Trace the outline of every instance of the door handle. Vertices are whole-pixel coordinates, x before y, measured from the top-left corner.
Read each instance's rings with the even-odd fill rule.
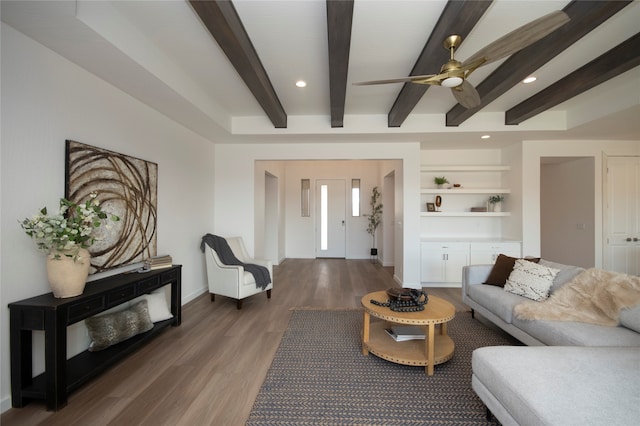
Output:
[[[342,226],[345,226],[345,220],[342,220]]]

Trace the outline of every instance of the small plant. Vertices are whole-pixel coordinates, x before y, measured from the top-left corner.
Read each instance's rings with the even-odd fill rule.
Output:
[[[493,195],[489,197],[489,203],[492,204],[496,204],[504,201],[504,196],[500,195]]]
[[[441,177],[436,177],[435,176],[434,181],[436,185],[441,185],[449,183],[449,181],[443,176]]]

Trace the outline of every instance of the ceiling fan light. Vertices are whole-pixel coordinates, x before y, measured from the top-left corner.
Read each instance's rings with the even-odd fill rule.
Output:
[[[460,77],[455,76],[457,77],[449,77],[445,79],[441,82],[441,85],[445,87],[452,88],[456,87],[462,84],[464,80]]]

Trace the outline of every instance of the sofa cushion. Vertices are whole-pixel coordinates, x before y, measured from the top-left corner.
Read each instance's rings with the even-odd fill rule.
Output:
[[[503,254],[499,254],[493,267],[489,275],[483,284],[485,284],[503,287],[506,281],[513,269],[515,263],[518,258],[507,256]],[[526,260],[537,263],[540,259],[538,258],[529,258]]]
[[[620,325],[630,329],[640,334],[640,305],[620,310]]]
[[[640,346],[640,334],[628,328],[620,326],[616,327],[604,326],[579,322],[543,320],[523,320],[513,315],[512,324],[516,327],[540,341],[549,346]]]
[[[470,298],[494,314],[507,323],[511,323],[513,315],[513,307],[529,299],[504,291],[501,287],[490,285],[470,285],[467,290]]]
[[[584,271],[586,269],[581,267],[571,265],[567,265],[550,261],[544,259],[540,259],[539,264],[545,266],[546,266],[560,270],[554,279],[551,288],[550,293],[552,293],[565,284],[571,281],[575,277]]]
[[[495,410],[497,415],[508,413],[504,420],[505,424],[512,420],[515,424],[542,425],[624,425],[637,424],[639,410],[637,397],[640,393],[640,370],[638,366],[638,348],[536,347],[502,347],[477,348],[472,355],[473,383],[474,390],[480,382],[486,391],[480,396],[484,400],[489,397],[505,410]]]
[[[560,270],[541,265],[525,260],[519,259],[515,261],[514,267],[505,284],[504,290],[511,293],[523,296],[536,301],[542,301],[547,299],[553,280]]]

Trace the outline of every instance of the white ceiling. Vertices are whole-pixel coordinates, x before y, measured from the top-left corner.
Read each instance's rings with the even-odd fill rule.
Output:
[[[445,127],[445,114],[456,104],[448,90],[432,86],[400,128],[387,128],[387,115],[402,85],[352,86],[353,82],[407,76],[447,2],[440,0],[355,0],[343,129],[330,127],[326,8],[324,0],[237,0],[233,2],[288,117],[288,128],[276,130],[188,2],[182,1],[2,1],[1,17],[4,22],[182,124],[214,142],[314,142],[357,141],[368,142],[419,141],[424,147],[445,148],[497,147],[528,139],[640,139],[640,66],[516,126],[504,126],[504,112],[635,34],[640,20],[640,0],[635,1],[534,73],[538,79],[533,85],[519,84],[458,127]],[[461,61],[502,35],[546,13],[563,8],[569,1],[495,0],[455,54]],[[476,86],[498,66],[499,62],[479,68],[469,79]],[[295,82],[303,78],[309,85],[303,89],[296,88]],[[490,141],[480,141],[480,134],[492,134]]]

